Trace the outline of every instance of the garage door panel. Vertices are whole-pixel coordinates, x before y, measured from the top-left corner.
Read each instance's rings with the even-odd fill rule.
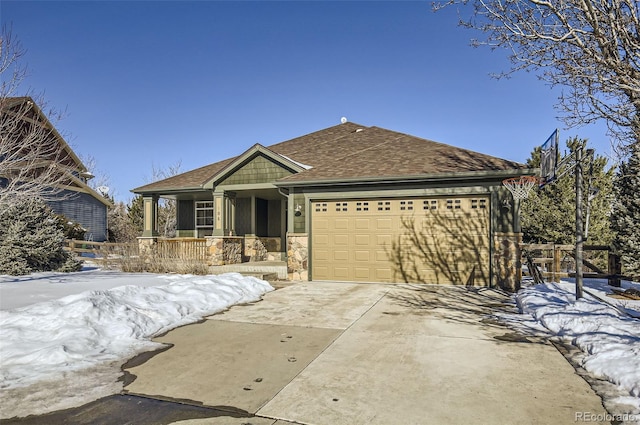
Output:
[[[371,243],[371,239],[370,235],[366,234],[356,234],[354,244],[355,242],[356,247],[363,247],[361,246],[369,247]]]
[[[313,238],[313,242],[314,246],[327,246],[329,243],[329,235],[325,233],[326,234],[314,234]]]
[[[320,231],[324,230],[327,230],[329,225],[329,220],[326,218],[322,217],[318,217],[314,223],[315,228]]]
[[[370,258],[370,254],[369,251],[356,250],[355,253],[355,258],[354,258],[356,262],[369,262]]]
[[[354,270],[354,276],[356,280],[361,281],[367,281],[372,280],[370,274],[370,269],[367,267],[355,267]]]
[[[375,221],[375,229],[378,230],[388,230],[392,229],[393,221],[391,218],[376,218]]]
[[[333,253],[333,260],[338,261],[348,261],[349,257],[349,252],[345,250],[334,250]]]
[[[325,249],[321,249],[317,247],[315,248],[314,249],[314,255],[316,260],[321,261],[326,261],[330,259],[329,251]]]
[[[345,218],[335,218],[333,222],[333,229],[338,230],[347,230],[349,227],[349,220]]]
[[[323,266],[319,265],[315,265],[313,269],[314,277],[319,280],[328,280],[332,278],[330,277],[333,273],[329,273],[328,267]]]
[[[348,246],[349,242],[349,238],[348,235],[344,234],[334,234],[332,238],[334,247],[335,246]]]
[[[489,252],[489,197],[427,198],[326,202],[329,206],[326,211],[312,212],[311,220],[312,246],[312,279],[386,282],[403,281],[397,270],[401,266],[413,273],[415,281],[431,283],[465,283],[488,284]],[[416,238],[408,234],[413,227],[417,233],[420,249],[416,246]],[[402,264],[395,264],[390,258],[402,258]],[[391,252],[392,245],[396,252]]]
[[[370,219],[366,218],[362,218],[364,219],[355,219],[355,229],[358,230],[368,230],[370,227]]]
[[[375,268],[375,273],[372,280],[376,282],[391,282],[392,280],[392,270],[389,268]]]
[[[341,280],[349,280],[349,275],[348,270],[350,270],[346,267],[335,267],[333,270],[333,277],[330,279]]]

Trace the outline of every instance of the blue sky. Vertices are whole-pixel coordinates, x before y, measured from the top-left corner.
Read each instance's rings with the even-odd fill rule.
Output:
[[[362,125],[382,127],[524,163],[533,148],[543,142],[556,127],[561,129],[561,142],[572,136],[586,137],[599,154],[608,154],[610,144],[603,124],[565,130],[553,108],[560,91],[548,87],[533,74],[520,72],[509,79],[494,80],[489,74],[509,69],[506,52],[468,46],[474,33],[459,27],[456,9],[433,13],[428,1],[364,1],[233,1],[24,1],[0,0],[0,20],[9,26],[27,51],[23,61],[30,71],[21,88],[43,94],[51,106],[66,110],[66,117],[56,125],[79,155],[95,157],[98,175],[106,175],[117,200],[130,200],[130,189],[150,182],[153,167],[164,170],[180,162],[182,172],[240,154],[257,142],[266,146],[340,123],[341,116]]]

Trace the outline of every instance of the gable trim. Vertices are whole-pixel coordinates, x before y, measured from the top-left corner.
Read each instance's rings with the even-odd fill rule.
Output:
[[[289,170],[294,173],[299,173],[308,169],[302,164],[296,162],[289,158],[274,152],[259,144],[256,144],[235,159],[202,185],[202,189],[214,189],[219,182],[231,176],[231,175],[257,156],[262,155],[273,161],[285,169]]]

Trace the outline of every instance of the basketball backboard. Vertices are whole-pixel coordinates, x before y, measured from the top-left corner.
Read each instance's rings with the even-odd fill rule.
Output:
[[[558,156],[558,145],[559,133],[557,128],[542,145],[541,148],[541,162],[540,167],[541,171],[540,175],[541,179],[540,184],[540,188],[546,184],[550,183],[556,179],[557,164]]]

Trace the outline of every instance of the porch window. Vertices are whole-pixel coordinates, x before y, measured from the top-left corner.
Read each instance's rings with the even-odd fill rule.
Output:
[[[196,217],[196,228],[212,228],[214,223],[214,205],[213,201],[196,201],[195,205]]]

